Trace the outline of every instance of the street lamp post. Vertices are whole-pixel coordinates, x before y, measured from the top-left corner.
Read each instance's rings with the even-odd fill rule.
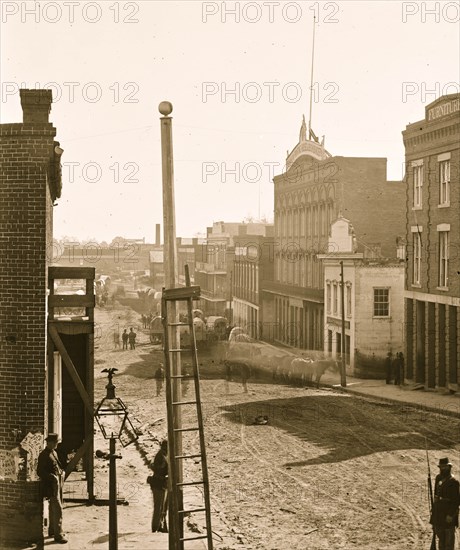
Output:
[[[97,451],[96,456],[109,459],[109,550],[118,550],[117,513],[116,459],[121,459],[121,456],[116,454],[116,440],[120,440],[123,447],[137,439],[137,435],[133,426],[128,416],[128,411],[122,400],[115,395],[115,387],[112,380],[116,368],[109,368],[102,371],[108,373],[108,383],[106,387],[106,395],[97,408],[95,412],[95,418],[103,435],[104,439],[109,439],[109,454]]]

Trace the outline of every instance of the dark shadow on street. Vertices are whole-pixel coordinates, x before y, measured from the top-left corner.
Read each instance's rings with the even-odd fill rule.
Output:
[[[225,412],[224,416],[231,422],[249,425],[259,416],[267,416],[269,425],[276,427],[325,451],[321,456],[290,463],[284,463],[285,467],[292,467],[339,462],[379,452],[418,449],[425,449],[425,440],[428,450],[438,450],[455,447],[460,448],[460,419],[445,417],[441,414],[426,411],[416,407],[409,407],[402,403],[388,403],[374,402],[345,394],[329,394],[325,392],[321,395],[307,395],[300,397],[285,399],[276,399],[240,403],[220,408]]]

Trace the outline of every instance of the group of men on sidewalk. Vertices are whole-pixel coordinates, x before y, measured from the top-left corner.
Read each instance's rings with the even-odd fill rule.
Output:
[[[404,381],[404,356],[402,352],[398,352],[393,356],[392,352],[389,351],[386,358],[385,363],[385,368],[386,384],[391,384],[394,379],[394,385],[401,385]]]

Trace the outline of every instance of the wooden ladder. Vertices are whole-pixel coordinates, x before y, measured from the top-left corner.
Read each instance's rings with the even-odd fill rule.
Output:
[[[186,278],[189,286],[163,290],[162,295],[162,318],[164,330],[164,346],[168,432],[169,474],[170,516],[170,549],[183,550],[185,542],[200,539],[206,539],[208,550],[213,550],[209,485],[202,411],[200,395],[200,386],[196,342],[193,320],[193,300],[200,298],[200,286],[190,286],[187,269]],[[187,514],[205,512],[206,535],[184,536],[184,519]],[[202,486],[202,505],[185,510],[183,502],[184,487]],[[201,476],[191,481],[184,481],[182,477],[182,466],[191,460],[201,462]],[[190,426],[183,427],[181,422],[182,412],[187,405],[194,405],[196,423]],[[183,445],[182,436],[187,432],[197,432],[199,436],[199,453],[190,449],[190,442]],[[182,385],[185,380],[194,382],[194,398],[190,400],[182,400]],[[191,353],[192,376],[181,371],[181,353]],[[191,349],[181,348],[180,337],[180,327],[189,327]],[[187,302],[187,322],[178,322],[177,302]]]

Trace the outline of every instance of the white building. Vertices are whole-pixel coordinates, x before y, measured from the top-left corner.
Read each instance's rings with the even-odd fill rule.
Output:
[[[358,253],[353,227],[349,220],[339,217],[331,226],[331,232],[328,242],[328,254],[317,255],[324,263],[324,301],[325,305],[324,328],[324,350],[336,356],[340,356],[342,349],[342,301],[341,264],[343,263],[346,363],[350,374],[380,378],[384,378],[384,361],[389,351],[398,352],[403,350],[404,318],[404,260],[375,257],[375,249]]]

